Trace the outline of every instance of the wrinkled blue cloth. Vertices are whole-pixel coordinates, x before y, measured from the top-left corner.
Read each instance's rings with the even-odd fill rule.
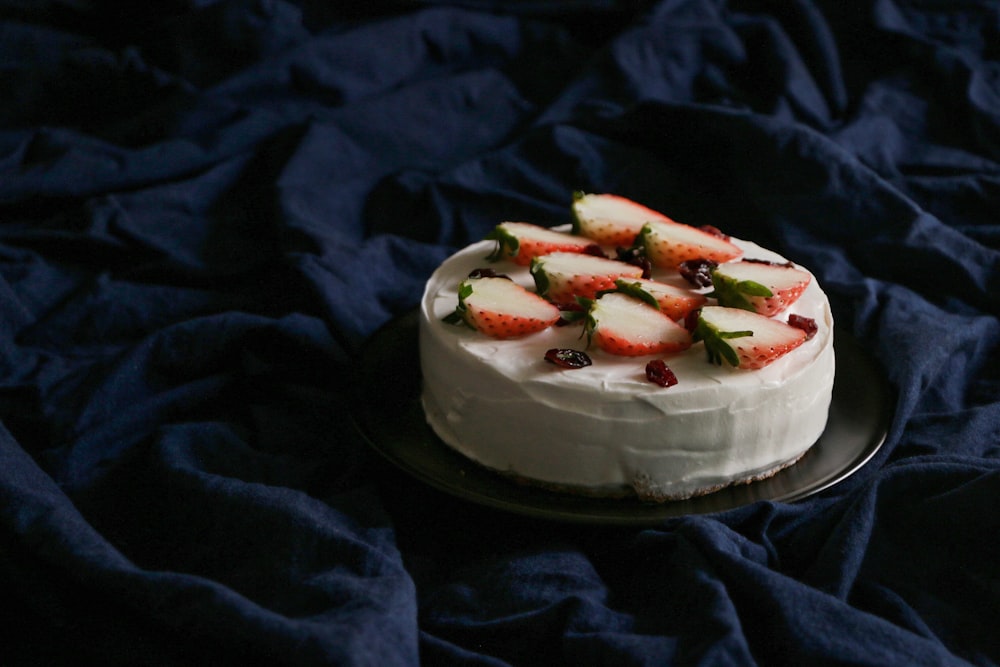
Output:
[[[357,5],[304,0],[197,0],[129,5],[91,0],[3,1],[0,12],[0,664],[591,665],[1000,665],[1000,197],[1000,6],[991,0],[786,0],[374,1]],[[435,491],[381,464],[351,425],[352,361],[375,331],[416,306],[425,279],[442,259],[506,219],[565,224],[573,190],[625,195],[689,224],[709,224],[777,250],[812,269],[831,298],[837,323],[870,351],[893,391],[892,420],[885,444],[871,462],[846,481],[798,503],[760,502],[724,513],[675,518],[647,528],[568,525],[490,510]]]

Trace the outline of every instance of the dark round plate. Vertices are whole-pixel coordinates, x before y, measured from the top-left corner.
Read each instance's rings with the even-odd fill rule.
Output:
[[[371,446],[393,465],[417,479],[451,495],[490,507],[534,517],[576,522],[615,525],[650,525],[674,516],[720,512],[761,500],[795,501],[819,492],[849,477],[871,459],[883,443],[891,416],[890,392],[887,383],[865,352],[849,334],[838,329],[835,334],[837,372],[827,428],[819,440],[799,462],[767,479],[748,484],[736,485],[696,498],[659,504],[643,503],[636,499],[599,499],[554,492],[517,483],[469,461],[443,443],[425,422],[420,399],[421,378],[418,351],[416,311],[391,321],[368,341],[356,362],[356,401],[352,414],[356,427]]]

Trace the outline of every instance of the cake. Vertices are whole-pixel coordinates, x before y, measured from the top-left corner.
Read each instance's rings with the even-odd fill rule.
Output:
[[[471,244],[445,260],[427,281],[420,308],[419,339],[423,407],[428,424],[445,444],[473,462],[515,480],[563,492],[655,502],[687,498],[767,477],[801,458],[825,431],[835,369],[831,310],[825,294],[811,273],[774,252],[717,231],[686,226],[619,196],[576,194],[573,203],[574,225],[547,229],[531,223],[501,223],[487,239]],[[529,330],[492,330],[472,316],[495,288],[500,309],[508,298],[530,310],[530,322]],[[553,265],[578,261],[589,269],[606,261],[622,270],[603,281],[575,281],[587,294],[567,298]],[[662,285],[664,292],[693,300],[676,311],[653,305],[650,293]],[[780,284],[785,274],[801,278],[791,288]],[[656,236],[661,233],[673,238],[668,244]]]

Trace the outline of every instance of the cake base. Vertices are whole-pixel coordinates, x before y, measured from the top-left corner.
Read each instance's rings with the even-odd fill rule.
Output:
[[[599,487],[551,482],[525,476],[514,472],[493,468],[471,459],[470,461],[484,470],[517,484],[524,486],[532,486],[552,492],[576,495],[590,498],[621,499],[634,498],[645,503],[660,503],[670,501],[684,500],[716,492],[727,487],[758,482],[771,477],[786,468],[795,464],[808,453],[809,448],[783,461],[778,462],[755,471],[748,471],[730,480],[689,489],[679,493],[663,492],[656,483],[643,473],[637,473],[628,484]],[[432,418],[437,411],[436,407],[428,404],[426,394],[421,399],[421,406],[425,414]]]
[[[717,484],[697,489],[688,493],[680,494],[666,494],[658,492],[649,480],[639,475],[628,485],[605,489],[541,482],[512,473],[494,470],[481,466],[484,470],[522,486],[539,488],[556,493],[576,495],[596,499],[618,500],[635,499],[640,502],[653,504],[686,500],[718,492],[724,488],[760,482],[795,464],[809,452],[807,451],[788,460],[761,472],[723,484]]]
[[[373,335],[360,351],[353,369],[354,401],[350,420],[362,439],[386,466],[376,478],[387,494],[409,503],[426,503],[425,493],[433,490],[459,501],[528,518],[584,525],[642,527],[660,525],[666,518],[726,511],[760,501],[794,502],[824,491],[855,474],[881,450],[892,416],[893,394],[880,368],[849,332],[838,328],[835,343],[838,368],[843,369],[835,384],[827,427],[805,457],[768,478],[744,484],[726,486],[718,491],[682,500],[643,504],[634,496],[610,499],[549,491],[536,486],[519,484],[469,461],[442,442],[426,424],[420,400],[421,375],[417,355],[417,311],[393,319]]]

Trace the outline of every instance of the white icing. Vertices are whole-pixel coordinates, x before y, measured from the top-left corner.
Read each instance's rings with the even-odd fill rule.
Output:
[[[594,362],[588,367],[564,371],[542,360],[546,350],[556,347],[585,348],[580,326],[554,327],[520,339],[499,341],[466,327],[446,324],[440,320],[456,308],[458,283],[474,268],[489,266],[534,290],[529,270],[509,262],[490,264],[485,260],[495,242],[484,241],[470,246],[445,261],[428,281],[422,302],[419,332],[424,408],[428,423],[445,443],[484,466],[531,480],[603,494],[634,486],[643,497],[684,497],[761,474],[797,459],[817,440],[825,428],[834,377],[832,318],[827,298],[814,278],[797,302],[779,318],[795,313],[814,319],[820,329],[812,339],[761,370],[748,371],[709,364],[702,343],[679,354],[619,358],[595,348],[586,350]],[[647,360],[662,357],[678,378],[678,384],[664,389],[644,379]],[[751,243],[733,239],[747,257],[784,262],[784,258]],[[687,288],[678,274],[654,273],[654,277]]]

